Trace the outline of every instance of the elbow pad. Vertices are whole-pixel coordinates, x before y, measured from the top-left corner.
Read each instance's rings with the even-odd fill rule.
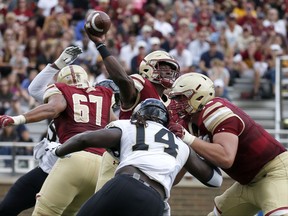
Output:
[[[222,185],[223,179],[221,171],[219,168],[215,167],[213,171],[213,175],[212,176],[208,182],[206,182],[206,185],[210,187],[220,187]]]

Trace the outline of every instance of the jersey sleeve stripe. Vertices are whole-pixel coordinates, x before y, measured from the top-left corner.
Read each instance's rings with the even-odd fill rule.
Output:
[[[213,133],[216,127],[223,121],[233,116],[236,116],[230,109],[226,107],[221,107],[223,108],[217,109],[217,113],[216,111],[212,113],[205,119],[204,120],[204,124],[207,129]]]
[[[144,87],[145,81],[143,77],[139,75],[131,75],[132,80],[133,79],[135,86],[136,89],[140,92]]]
[[[222,103],[218,102],[216,102],[216,103],[212,105],[205,110],[203,114],[203,118],[207,118],[205,117],[210,116],[210,112],[212,112],[213,110],[213,113],[215,109],[217,109],[224,106]]]
[[[43,99],[44,103],[48,103],[47,102],[49,98],[50,97],[55,94],[62,94],[62,93],[55,85],[51,85],[49,86],[48,86],[43,96]]]

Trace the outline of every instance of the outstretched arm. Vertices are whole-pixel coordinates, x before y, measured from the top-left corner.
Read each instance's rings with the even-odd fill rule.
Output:
[[[114,56],[112,56],[106,47],[104,43],[105,39],[105,36],[99,37],[94,36],[88,33],[87,32],[88,37],[95,43],[96,47],[100,54],[102,58],[110,77],[120,89],[120,95],[122,106],[125,109],[129,108],[133,106],[137,98],[137,91],[134,85],[133,81],[128,75],[123,67],[117,60]]]
[[[89,147],[102,148],[118,148],[120,145],[120,143],[122,132],[120,129],[116,128],[113,128],[109,129],[102,129],[95,131],[89,131],[78,134],[74,136],[69,139],[55,150],[55,155],[59,157],[63,157],[63,156],[73,152],[80,151]]]
[[[22,115],[15,116],[11,116],[3,115],[5,116],[0,116],[0,128],[6,127],[6,126],[23,124],[27,123],[31,123],[41,121],[45,119],[52,119],[57,117],[60,113],[66,109],[67,103],[63,95],[59,94],[55,94],[50,97],[48,103],[38,106],[30,111],[25,113]]]
[[[200,158],[194,151],[191,147],[189,147],[190,151],[190,153],[187,161],[185,165],[184,166],[187,171],[205,185],[211,187],[220,187],[222,183],[223,180],[222,175],[220,169],[214,166],[213,166],[206,161]]]
[[[173,183],[173,186],[177,185],[181,180],[184,176],[186,174],[187,170],[183,167],[179,172],[176,177]]]
[[[63,95],[59,94],[55,94],[50,97],[48,103],[41,105],[24,114],[25,120],[26,118],[26,123],[38,122],[39,121],[46,119],[53,119],[57,117],[58,117],[58,115],[66,109],[67,105],[67,103]]]
[[[237,153],[238,145],[238,136],[232,133],[226,132],[216,133],[213,137],[213,143],[211,143],[196,137],[188,132],[182,125],[178,124],[170,124],[169,129],[185,142],[188,145],[200,155],[204,158],[212,163],[216,166],[227,169],[233,165]],[[234,118],[235,122],[240,121],[238,118]]]

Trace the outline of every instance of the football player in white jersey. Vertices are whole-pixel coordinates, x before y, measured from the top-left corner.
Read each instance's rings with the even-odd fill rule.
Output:
[[[218,187],[222,184],[222,176],[220,170],[216,167],[212,167],[198,156],[191,148],[179,139],[171,132],[166,127],[169,121],[169,115],[166,107],[160,100],[150,98],[140,103],[133,112],[130,120],[117,120],[107,125],[105,129],[101,129],[96,131],[88,131],[74,136],[61,145],[57,143],[51,143],[47,149],[59,157],[90,147],[104,147],[119,159],[120,163],[115,172],[115,177],[109,181],[83,205],[77,215],[82,216],[106,215],[145,216],[149,215],[158,216],[162,216],[164,211],[165,202],[169,199],[171,188],[177,175],[183,166],[200,181],[207,186]]]

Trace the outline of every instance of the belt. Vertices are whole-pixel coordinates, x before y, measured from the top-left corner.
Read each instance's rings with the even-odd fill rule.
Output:
[[[144,173],[134,166],[129,165],[124,167],[123,167],[118,170],[117,171],[115,175],[122,174],[127,174],[133,178],[139,181],[145,185],[157,191],[163,200],[165,199],[165,191],[163,185],[158,182],[151,179]]]

